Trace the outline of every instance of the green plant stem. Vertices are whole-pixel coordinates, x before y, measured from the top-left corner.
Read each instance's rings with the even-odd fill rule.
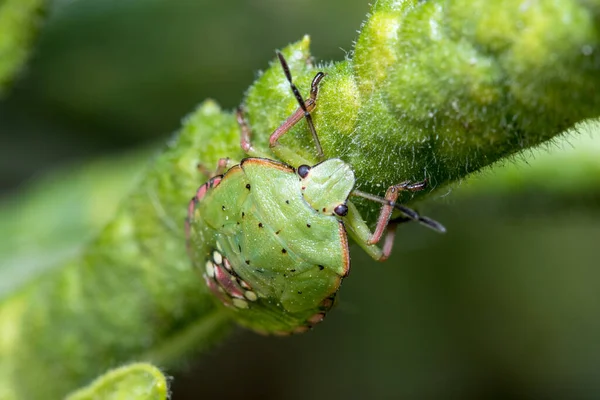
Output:
[[[389,1],[378,1],[361,30],[352,59],[318,68],[297,67],[293,72],[300,87],[306,91],[310,79],[319,68],[328,74],[322,83],[314,118],[327,157],[340,157],[354,166],[360,189],[382,195],[388,186],[406,180],[428,180],[430,189],[439,189],[501,159],[551,139],[578,122],[600,115],[600,1],[582,2],[569,0],[524,3],[516,0],[493,2],[483,0],[445,1]],[[267,148],[265,133],[272,132],[279,122],[297,106],[285,90],[285,81],[278,65],[273,64],[250,89],[246,101],[252,129],[263,134],[257,145]],[[281,141],[316,162],[314,149],[302,126]],[[373,219],[374,208],[369,206],[369,220]],[[303,56],[306,60],[310,55],[306,49]]]
[[[137,188],[129,197],[106,228],[86,248],[80,256],[42,275],[5,299],[0,310],[0,398],[58,398],[89,380],[116,363],[128,361],[151,361],[162,367],[171,367],[225,336],[231,324],[220,312],[186,255],[183,223],[186,216],[185,204],[200,184],[202,178],[197,168],[198,153],[226,154],[231,151],[226,144],[205,144],[215,131],[223,135],[226,143],[239,134],[234,118],[209,101],[187,120],[180,134],[154,162]]]

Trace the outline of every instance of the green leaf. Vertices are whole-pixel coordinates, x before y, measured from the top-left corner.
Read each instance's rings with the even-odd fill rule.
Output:
[[[68,396],[66,400],[93,400],[97,399],[108,400],[165,400],[168,396],[168,387],[167,380],[161,371],[152,365],[144,363],[136,363],[111,370],[100,376],[88,386]]]
[[[0,99],[5,92],[8,86],[26,62],[29,52],[40,26],[41,16],[45,9],[48,1],[43,0],[2,0],[0,3]]]

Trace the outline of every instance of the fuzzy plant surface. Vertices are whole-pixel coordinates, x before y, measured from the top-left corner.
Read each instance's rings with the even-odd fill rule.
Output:
[[[283,50],[297,84],[304,95],[316,71],[325,72],[313,117],[327,158],[340,157],[354,167],[359,189],[381,195],[389,185],[408,180],[428,180],[430,190],[404,201],[417,200],[495,162],[549,140],[577,123],[600,116],[600,1],[557,0],[552,2],[490,1],[377,1],[360,31],[353,53],[344,61],[318,65],[311,60],[308,37]],[[0,399],[59,398],[87,383],[110,367],[134,361],[146,361],[169,369],[224,338],[232,323],[208,292],[186,255],[183,227],[188,201],[207,177],[197,168],[199,163],[211,169],[220,157],[244,158],[238,142],[240,133],[233,112],[222,111],[216,103],[207,100],[186,118],[179,133],[152,162],[136,189],[126,198],[110,223],[73,258],[38,270],[26,281],[4,292],[0,306]],[[243,104],[253,135],[254,145],[268,152],[268,135],[298,107],[279,65],[273,61],[248,90]],[[316,152],[305,124],[300,123],[280,142],[316,163]],[[378,206],[364,203],[360,209],[371,223]]]
[[[41,15],[45,12],[48,1],[44,0],[2,0],[0,3],[0,98],[2,98],[10,84],[18,73],[23,67],[29,55],[33,43],[41,24],[42,19]]]

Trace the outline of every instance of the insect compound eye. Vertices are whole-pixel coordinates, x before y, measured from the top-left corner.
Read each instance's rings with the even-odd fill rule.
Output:
[[[308,174],[311,168],[307,165],[302,165],[300,166],[299,166],[297,171],[299,176],[302,178],[305,178]]]
[[[341,204],[337,206],[336,206],[334,210],[335,214],[336,214],[339,216],[346,216],[348,212],[348,208],[345,204]]]

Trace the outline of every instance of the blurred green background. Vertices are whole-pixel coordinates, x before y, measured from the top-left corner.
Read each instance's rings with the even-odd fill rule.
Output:
[[[265,338],[241,330],[209,353],[174,374],[172,386],[176,399],[242,397],[246,399],[357,398],[457,399],[600,398],[600,128],[590,122],[542,151],[532,152],[442,192],[420,210],[445,223],[450,233],[440,236],[414,225],[401,229],[392,259],[379,265],[354,248],[352,272],[343,285],[338,306],[314,332],[293,338]],[[29,277],[74,252],[106,222],[150,157],[176,130],[182,117],[209,96],[229,109],[238,105],[244,92],[261,68],[265,68],[275,50],[310,33],[316,60],[343,60],[369,7],[364,1],[266,0],[247,2],[205,0],[55,0],[31,61],[0,108],[0,186],[3,196],[0,200],[0,298]]]

